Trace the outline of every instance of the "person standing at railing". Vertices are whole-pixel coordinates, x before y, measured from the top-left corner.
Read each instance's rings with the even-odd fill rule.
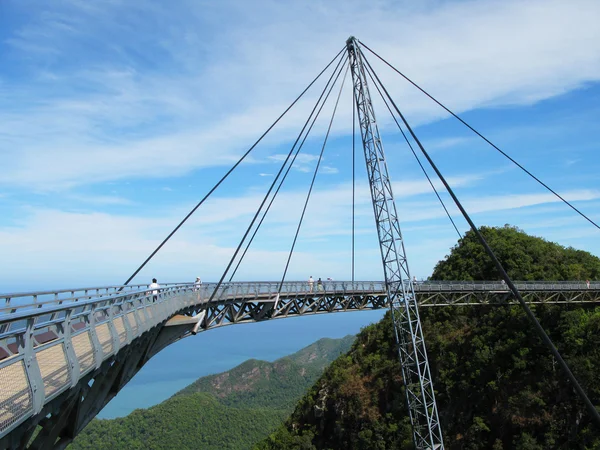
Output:
[[[590,287],[590,283],[589,279],[587,280],[586,281],[587,289],[591,288]]]
[[[160,286],[157,282],[157,279],[153,277],[152,282],[149,286],[150,289],[152,289],[151,293],[153,296],[152,300],[155,302],[157,301],[158,291],[159,293]]]
[[[320,277],[319,276],[317,283],[317,288],[319,291],[323,291],[324,290],[323,283]]]
[[[312,294],[314,285],[314,280],[312,276],[313,275],[311,275],[308,280],[309,288],[309,290]]]
[[[202,282],[200,277],[196,277],[196,279],[194,283],[194,291],[199,291],[202,284]]]

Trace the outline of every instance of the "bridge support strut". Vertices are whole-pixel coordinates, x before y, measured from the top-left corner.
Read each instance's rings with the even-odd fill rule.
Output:
[[[367,83],[367,79],[359,44],[353,36],[346,41],[353,81],[353,91],[360,127],[384,271],[387,293],[394,325],[413,434],[415,449],[444,449],[443,441],[433,386],[414,288],[409,270],[384,152]]]

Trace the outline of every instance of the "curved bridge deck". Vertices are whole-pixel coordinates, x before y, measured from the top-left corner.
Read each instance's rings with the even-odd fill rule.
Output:
[[[0,320],[0,448],[42,448],[35,443],[54,442],[53,447],[63,448],[137,372],[147,360],[167,345],[191,334],[224,325],[303,315],[382,308],[388,306],[384,282],[325,282],[311,287],[307,282],[285,282],[278,293],[279,282],[225,283],[215,292],[216,284],[204,284],[197,288],[191,283],[165,284],[155,293],[144,285],[116,286],[1,295]],[[512,303],[513,299],[506,286],[498,282],[427,282],[414,285],[420,306],[483,305]],[[554,282],[516,282],[526,301],[533,303],[600,303],[600,283]],[[37,424],[42,429],[30,443]]]

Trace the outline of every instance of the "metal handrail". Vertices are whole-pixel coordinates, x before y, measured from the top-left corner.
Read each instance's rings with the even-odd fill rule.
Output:
[[[5,315],[14,317],[18,312],[28,310],[30,315],[37,315],[54,312],[72,307],[74,303],[81,306],[100,302],[150,290],[149,285],[133,285],[126,291],[118,290],[123,286],[113,286],[33,292],[12,294],[0,294],[0,303],[4,302],[4,306],[0,307],[0,323]],[[279,282],[234,282],[232,283],[223,283],[214,299],[216,301],[220,300],[225,294],[235,291],[241,295],[248,296],[252,290],[255,296],[262,294],[276,293]],[[362,291],[372,290],[374,286],[378,286],[383,290],[383,282],[379,281],[355,282],[347,282],[323,281],[324,290],[328,292],[347,291],[350,284],[350,289]],[[290,281],[282,284],[281,293],[288,293],[309,292],[309,283],[305,281]],[[184,289],[194,289],[194,283],[187,282],[185,283],[164,283],[158,290],[162,292]],[[203,283],[197,290],[209,297],[208,292],[212,293],[217,283]],[[37,300],[40,295],[55,295],[54,299]],[[71,293],[71,297],[56,297],[62,293]],[[18,298],[22,302],[13,302]],[[318,289],[315,281],[314,290]],[[30,302],[23,302],[27,298]],[[58,308],[53,307],[60,304]]]
[[[20,311],[28,309],[34,309],[50,310],[51,305],[71,305],[76,302],[81,305],[116,298],[120,298],[124,295],[144,292],[149,289],[148,285],[137,284],[125,286],[117,285],[98,287],[75,288],[50,291],[41,291],[20,293],[0,294],[0,317],[6,314],[12,315]],[[508,290],[507,286],[498,281],[432,281],[428,280],[415,282],[415,291],[458,290],[478,290],[485,289]],[[215,300],[219,300],[226,294],[234,293],[247,297],[252,291],[256,297],[261,294],[276,293],[279,282],[260,281],[258,282],[243,282],[223,283],[219,288],[219,292],[215,296]],[[349,290],[372,290],[378,288],[384,290],[384,285],[382,281],[361,281],[357,282],[341,281],[323,281],[320,288],[315,281],[312,286],[315,291],[322,288],[326,292],[345,292]],[[580,281],[516,281],[516,286],[521,289],[557,290],[574,289],[588,289],[587,283]],[[310,292],[310,284],[306,281],[289,281],[282,284],[281,293],[293,293]],[[181,283],[163,283],[160,288],[161,292],[172,289],[192,288],[195,283],[189,282]],[[211,293],[216,288],[216,283],[204,283],[199,288],[200,292]],[[590,289],[600,289],[600,282],[592,281],[589,286]],[[53,296],[53,298],[38,299],[43,296]],[[67,293],[71,296],[61,296]]]

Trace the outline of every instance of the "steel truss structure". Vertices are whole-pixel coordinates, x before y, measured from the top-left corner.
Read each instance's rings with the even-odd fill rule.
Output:
[[[375,218],[384,270],[385,282],[396,335],[409,414],[413,432],[413,440],[416,449],[443,449],[443,441],[425,343],[421,327],[416,296],[408,265],[385,156],[368,87],[362,56],[357,40],[353,36],[346,42],[352,74],[356,107],[360,127]]]
[[[506,286],[499,283],[487,283],[485,284],[432,284],[417,286],[418,300],[419,307],[476,306],[497,306],[518,304],[516,299]],[[530,284],[515,282],[526,303],[534,305],[547,304],[594,304],[600,302],[600,286],[592,286],[588,288],[584,283],[572,284]]]

